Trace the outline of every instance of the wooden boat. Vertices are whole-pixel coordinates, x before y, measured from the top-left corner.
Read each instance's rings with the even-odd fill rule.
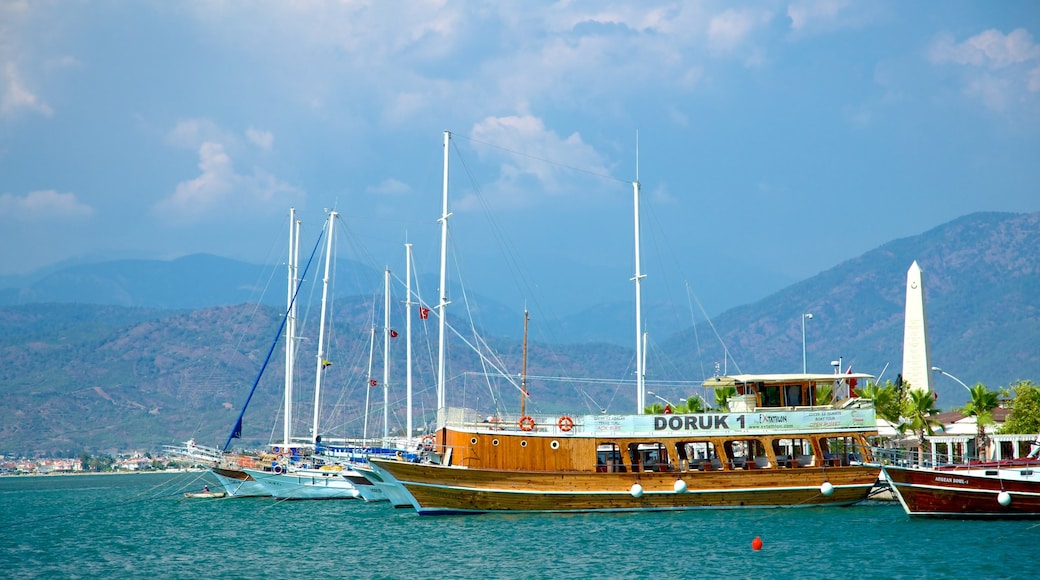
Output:
[[[951,465],[935,467],[918,467],[911,465],[883,465],[883,472],[905,512],[912,518],[982,519],[1029,519],[1040,518],[1040,461],[1011,460],[1002,462],[988,462],[984,464]]]
[[[876,435],[875,411],[868,401],[848,398],[839,405],[786,406],[786,401],[812,401],[818,386],[836,383],[848,376],[802,374],[798,375],[746,375],[710,379],[705,385],[737,385],[738,396],[727,411],[680,415],[600,415],[503,418],[498,422],[487,422],[474,410],[447,408],[439,412],[437,433],[425,442],[431,447],[432,461],[418,463],[373,459],[369,462],[381,476],[403,488],[417,512],[424,515],[493,512],[572,512],[794,507],[849,505],[865,499],[878,478],[880,468],[871,462],[867,436]],[[761,407],[759,403],[773,394],[779,392],[783,406]]]

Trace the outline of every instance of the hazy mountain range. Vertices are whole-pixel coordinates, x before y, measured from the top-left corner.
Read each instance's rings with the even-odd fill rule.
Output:
[[[254,381],[258,394],[247,416],[246,443],[268,441],[279,411],[283,366],[280,344],[274,343],[285,305],[284,273],[205,254],[169,261],[128,260],[76,265],[0,282],[0,388],[6,403],[0,410],[0,452],[73,452],[102,449],[153,448],[193,436],[209,444],[221,445]],[[708,319],[684,305],[648,304],[643,312],[655,331],[648,341],[648,378],[657,397],[674,401],[695,394],[712,396],[695,385],[717,372],[800,372],[802,367],[802,325],[805,312],[805,355],[809,371],[831,372],[831,361],[891,380],[900,372],[906,271],[915,260],[923,268],[932,362],[970,385],[980,381],[995,389],[1019,379],[1040,380],[1040,214],[981,213],[970,215],[910,238],[896,240],[764,298]],[[536,320],[539,328],[552,327],[553,342],[532,331],[529,349],[530,403],[536,412],[633,411],[635,395],[625,381],[632,373],[634,314],[631,303],[597,304],[560,320]],[[371,364],[380,373],[383,356],[370,350],[372,326],[382,326],[381,272],[344,262],[336,270],[354,273],[337,282],[332,320],[340,327],[335,361],[325,380],[341,387],[335,403],[342,431],[357,431]],[[520,372],[522,314],[485,296],[469,296],[464,308],[456,295],[448,315],[453,327],[464,328],[473,320],[510,375]],[[429,399],[433,376],[429,346],[416,346],[417,424],[432,417]],[[962,405],[968,393],[956,382],[938,374],[933,378],[941,408]],[[473,354],[453,345],[449,359],[455,381],[485,367]],[[513,395],[453,395],[448,400],[469,405],[516,406]],[[550,375],[609,379],[576,387],[542,378]],[[416,345],[429,338],[433,318],[417,321]],[[396,342],[391,357],[395,377],[402,373],[404,350]],[[313,356],[303,359],[300,382],[314,381]],[[403,330],[402,306],[395,299],[391,325]],[[735,288],[755,279],[712,281]],[[392,399],[401,400],[400,379],[395,378]],[[314,338],[313,321],[300,334]],[[268,370],[259,376],[261,365],[270,356]],[[399,408],[391,423],[401,425]]]

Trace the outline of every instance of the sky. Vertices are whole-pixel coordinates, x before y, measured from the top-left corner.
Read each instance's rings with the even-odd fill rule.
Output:
[[[605,299],[630,300],[634,267],[633,181],[640,181],[641,272],[648,292],[696,297],[710,313],[753,301],[895,239],[913,236],[974,211],[1040,211],[1040,5],[1034,1],[849,1],[841,0],[657,2],[251,1],[0,1],[0,276],[26,275],[62,264],[120,258],[170,259],[203,252],[262,264],[283,251],[288,207],[296,208],[312,240],[328,207],[337,209],[364,262],[401,270],[406,241],[413,244],[417,270],[434,274],[438,269],[445,130],[452,133],[448,164],[451,253],[469,284],[512,305],[539,303],[562,314]]]

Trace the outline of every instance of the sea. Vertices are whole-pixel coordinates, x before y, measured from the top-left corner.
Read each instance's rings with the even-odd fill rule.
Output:
[[[184,492],[220,488],[207,472],[17,477],[0,477],[0,578],[207,578],[238,579],[277,578],[505,578],[512,579],[545,578],[965,578],[1036,578],[1040,522],[910,520],[896,502],[873,502],[841,508],[710,510],[677,512],[418,516],[413,510],[359,500],[283,501],[266,498],[187,499]]]

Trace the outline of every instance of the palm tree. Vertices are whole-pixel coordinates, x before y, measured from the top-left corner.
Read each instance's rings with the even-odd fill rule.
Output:
[[[971,399],[961,410],[966,416],[975,416],[977,427],[976,445],[978,458],[983,460],[986,456],[985,452],[988,445],[988,439],[985,433],[985,426],[994,422],[992,412],[998,405],[998,393],[990,390],[983,384],[979,383],[970,389]]]
[[[903,401],[903,411],[900,415],[906,420],[898,429],[903,430],[910,428],[918,438],[918,466],[923,467],[924,447],[924,435],[934,435],[933,427],[939,426],[939,422],[931,417],[931,416],[939,411],[934,408],[935,400],[930,392],[916,389],[909,389],[906,397]]]
[[[683,413],[701,413],[707,411],[708,409],[702,398],[695,395],[688,398],[684,404],[680,405],[680,409],[684,408]]]
[[[871,383],[864,387],[855,389],[855,394],[862,398],[871,400],[875,409],[877,416],[893,425],[898,425],[901,416],[900,399],[900,390],[889,381],[883,386]]]
[[[715,408],[719,410],[726,410],[727,408],[728,399],[737,395],[737,389],[733,386],[727,386],[723,387],[716,387],[714,390],[715,404]]]
[[[655,402],[646,406],[644,410],[644,414],[664,414],[664,407],[660,402]]]

